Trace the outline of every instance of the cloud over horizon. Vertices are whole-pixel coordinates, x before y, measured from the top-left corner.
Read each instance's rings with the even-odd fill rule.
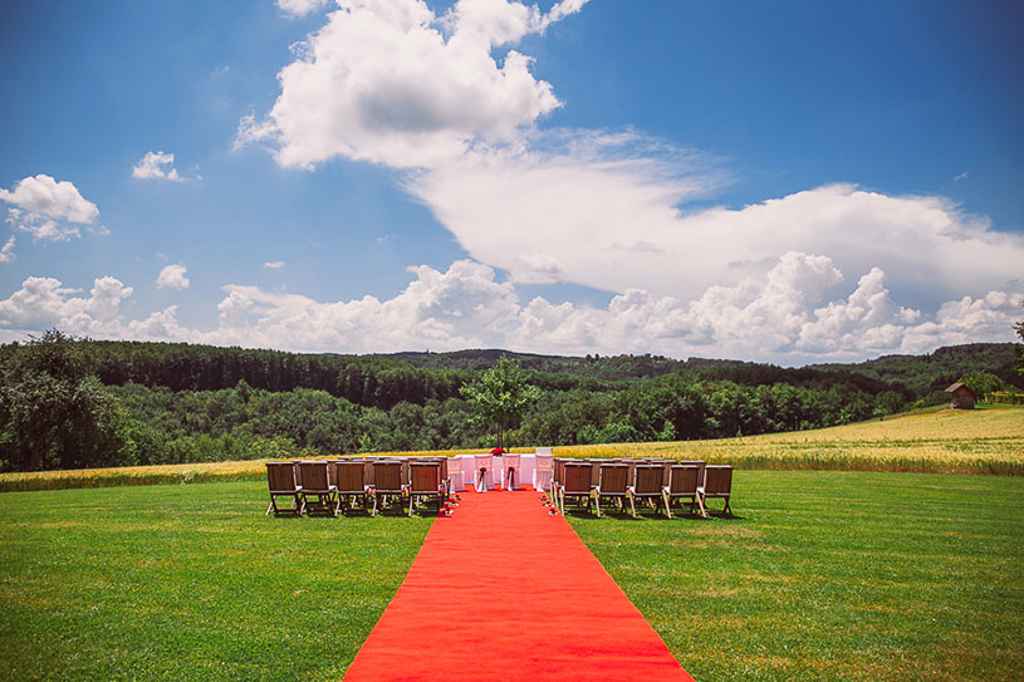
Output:
[[[734,286],[711,286],[697,299],[686,301],[633,288],[612,298],[605,307],[551,301],[539,296],[524,302],[513,281],[501,281],[493,268],[471,260],[456,261],[445,272],[423,265],[408,268],[414,279],[393,298],[382,300],[372,296],[325,303],[299,294],[271,292],[252,285],[225,284],[215,327],[207,329],[190,328],[178,322],[176,305],[135,320],[121,315],[120,306],[134,291],[113,277],[97,278],[88,298],[54,278],[29,278],[8,298],[0,301],[0,338],[11,340],[27,331],[55,325],[71,333],[102,338],[176,341],[284,349],[294,351],[363,353],[429,349],[439,351],[495,346],[521,352],[583,354],[656,353],[678,358],[693,356],[767,360],[787,364],[855,360],[871,355],[926,352],[942,345],[987,341],[1012,341],[1012,325],[1024,307],[1024,292],[996,291],[946,301],[933,316],[896,304],[887,286],[885,273],[876,267],[862,276],[847,294],[830,300],[826,293],[845,278],[829,257],[789,251],[774,262],[764,277],[746,278]]]

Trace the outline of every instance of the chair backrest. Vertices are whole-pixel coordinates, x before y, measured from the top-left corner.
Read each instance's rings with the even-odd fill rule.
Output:
[[[666,477],[667,470],[665,466],[658,464],[639,463],[635,466],[634,473],[634,490],[637,495],[647,495],[660,494],[667,482]]]
[[[334,482],[333,478],[334,468],[330,463],[325,460],[306,460],[298,462],[300,470],[303,488],[306,492],[327,491]]]
[[[566,460],[559,458],[553,458],[553,475],[554,483],[561,485],[564,481]]]
[[[728,465],[706,465],[704,473],[704,490],[705,494],[731,494],[732,466]]]
[[[418,461],[414,460],[409,463],[411,486],[412,492],[431,492],[435,493],[439,491],[441,485],[442,475],[442,463],[439,461]]]
[[[299,486],[299,482],[297,464],[291,461],[283,462],[276,461],[274,462],[267,462],[268,485],[270,492],[295,492]]]
[[[562,481],[563,489],[566,494],[578,494],[589,493],[592,488],[592,465],[586,462],[564,462],[562,465],[563,480]]]
[[[601,494],[625,494],[627,488],[629,484],[629,476],[630,468],[628,464],[624,463],[602,463],[600,466],[599,483]]]
[[[518,470],[520,466],[521,458],[520,454],[515,454],[505,453],[503,456],[503,467],[506,471],[510,468],[514,468]]]
[[[537,454],[534,459],[536,471],[553,471],[553,457],[548,454]]]
[[[592,477],[591,484],[597,486],[600,482],[600,472],[602,464],[613,463],[617,460],[602,458],[600,459],[591,459],[583,460],[590,464],[592,471]]]
[[[705,461],[701,460],[683,460],[676,462],[676,464],[683,465],[697,466],[699,470],[699,474],[698,478],[699,482],[698,485],[703,484],[704,476],[704,470],[706,465]]]
[[[696,494],[697,489],[701,483],[700,475],[701,471],[699,467],[695,465],[688,465],[678,464],[671,466],[671,475],[670,492],[674,495],[692,495]]]
[[[403,485],[403,462],[400,460],[377,460],[372,463],[373,481],[375,489],[379,492],[396,493],[401,492]]]
[[[367,480],[367,462],[364,460],[340,460],[335,463],[336,479],[339,492],[344,493],[364,493]]]
[[[475,470],[478,471],[482,468],[490,469],[493,465],[493,456],[489,454],[478,454],[474,456],[474,460]]]

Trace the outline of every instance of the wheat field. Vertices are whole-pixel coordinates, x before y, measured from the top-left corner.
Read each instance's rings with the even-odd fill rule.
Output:
[[[816,430],[714,440],[632,443],[554,447],[553,453],[563,457],[662,457],[680,459],[698,459],[752,469],[806,469],[1024,475],[1024,408],[1000,406],[970,411],[940,409],[900,415],[878,420]],[[264,460],[0,474],[0,491],[30,490],[257,479],[264,475]],[[483,450],[372,453],[381,456],[446,456]],[[531,452],[534,448],[514,448],[513,452]]]

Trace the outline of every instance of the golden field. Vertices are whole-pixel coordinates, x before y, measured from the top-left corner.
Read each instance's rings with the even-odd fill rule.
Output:
[[[737,468],[859,470],[1024,475],[1024,408],[997,406],[971,411],[931,410],[825,429],[716,440],[569,446],[553,448],[556,457],[662,457],[734,464]],[[0,491],[7,491],[252,479],[264,476],[264,460],[0,474]],[[484,450],[372,453],[381,456],[450,455]],[[530,452],[533,448],[515,448],[516,452]]]

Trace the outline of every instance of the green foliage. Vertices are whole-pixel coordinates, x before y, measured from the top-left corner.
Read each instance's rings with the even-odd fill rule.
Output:
[[[487,350],[363,357],[323,354],[299,354],[197,345],[73,340],[53,331],[45,343],[0,345],[0,367],[5,372],[0,407],[0,470],[211,462],[309,454],[489,447],[506,443],[560,445],[722,438],[840,425],[899,412],[917,395],[920,405],[945,403],[949,397],[931,387],[938,368],[969,367],[1003,377],[1009,344],[985,344],[947,349],[919,358],[890,358],[860,365],[794,369],[754,363],[694,359],[679,361],[649,355],[576,358],[515,354]],[[923,394],[902,385],[909,371],[914,386],[924,385]]]
[[[876,381],[885,382],[891,387],[898,386],[908,390],[910,395],[928,400],[927,396],[936,391],[941,391],[964,375],[976,372],[989,372],[997,376],[1005,382],[1019,388],[1024,388],[1024,375],[1018,374],[1016,369],[1023,360],[1021,344],[1009,343],[978,343],[939,348],[929,355],[893,355],[855,364],[831,364],[813,365],[803,369],[819,371],[851,372]]]
[[[53,330],[0,356],[0,460],[4,468],[27,471],[44,469],[136,463],[137,452],[125,411],[91,372],[92,367],[73,338]]]
[[[966,385],[974,391],[980,399],[987,400],[991,394],[1004,388],[1004,382],[997,376],[988,372],[974,372],[963,376],[958,380]]]
[[[464,398],[471,404],[477,418],[496,429],[497,444],[499,448],[506,446],[504,436],[506,431],[516,426],[527,408],[541,397],[541,391],[538,387],[528,384],[526,375],[516,361],[504,356],[499,358],[494,367],[484,372],[478,382],[463,386],[461,392]]]

